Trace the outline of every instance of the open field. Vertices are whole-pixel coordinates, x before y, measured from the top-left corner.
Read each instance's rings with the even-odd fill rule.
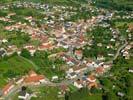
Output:
[[[2,87],[6,82],[7,84],[8,79],[7,81],[7,78],[17,77],[16,76],[25,74],[26,73],[31,69],[33,69],[32,64],[31,64],[18,56],[14,56],[6,59],[1,59],[0,62],[0,87]]]
[[[34,93],[38,96],[36,98],[34,97],[31,98],[31,100],[64,100],[64,98],[60,97],[62,98],[58,98],[58,95],[59,89],[55,87],[37,87],[39,88],[33,87],[32,89],[28,88],[27,92],[29,89],[29,91]],[[18,100],[18,94],[17,94],[11,99],[15,100]],[[29,93],[29,92],[28,91],[28,93]]]
[[[133,10],[133,1],[131,0],[110,0],[112,1],[108,0],[94,0],[96,1],[95,5],[99,7],[107,8],[111,9],[124,10]]]

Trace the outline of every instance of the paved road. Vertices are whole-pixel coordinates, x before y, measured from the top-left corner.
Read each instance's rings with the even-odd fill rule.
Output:
[[[105,62],[108,64],[113,63],[113,61],[117,59],[120,54],[122,49],[126,47],[128,44],[128,43],[125,39],[125,43],[121,46],[119,47],[115,55],[112,60]]]
[[[125,44],[124,44],[118,49],[116,54],[113,59],[114,60],[116,60],[120,53],[122,49],[126,47],[128,44],[127,40],[126,42],[125,40]]]

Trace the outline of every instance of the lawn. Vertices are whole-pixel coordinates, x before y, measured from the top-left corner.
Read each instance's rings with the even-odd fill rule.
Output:
[[[64,100],[64,97],[59,98],[58,95],[59,90],[60,92],[59,88],[53,87],[30,87],[32,88],[28,88],[27,92],[29,89],[31,93],[32,92],[35,93],[37,97],[32,97],[31,100]],[[18,94],[14,94],[16,95],[11,99],[15,100],[19,100],[16,98],[18,98]]]
[[[32,97],[31,100],[65,100],[65,98],[63,97],[58,97],[58,92],[60,92],[60,89],[57,87],[49,87],[45,86],[47,87],[29,87],[27,91],[30,90],[31,93],[35,93],[37,97]],[[73,93],[69,95],[69,99],[67,100],[102,100],[102,95],[97,93],[98,94],[89,94],[88,90],[84,89],[80,91],[79,90],[74,92]],[[15,94],[14,98],[13,96],[13,100],[17,100],[18,96],[18,94]]]
[[[119,22],[115,22],[115,26],[118,27],[116,28],[124,26],[125,24],[130,25],[128,24],[133,24],[133,22],[129,22],[131,23],[125,21],[121,21]]]
[[[4,60],[0,60],[0,71],[5,72],[3,71],[11,70],[18,71],[16,72],[22,73],[29,70],[30,69],[32,69],[32,65],[23,59],[18,56],[12,56],[14,57],[10,57],[5,60],[3,59]]]
[[[79,90],[70,94],[69,96],[69,100],[102,100],[102,94],[98,93],[92,94],[91,95],[87,89],[81,89],[83,90]]]
[[[133,9],[133,1],[131,0],[93,0],[97,3],[95,3],[96,6],[106,8],[113,9],[117,10],[115,9],[120,10],[125,10],[130,11],[128,10],[132,11]]]
[[[0,62],[0,87],[1,87],[8,81],[5,79],[9,78],[12,78],[18,76],[18,75],[22,75],[26,73],[31,69],[33,69],[32,64],[31,64],[18,56],[11,56],[13,57],[9,57],[5,59],[1,59]]]

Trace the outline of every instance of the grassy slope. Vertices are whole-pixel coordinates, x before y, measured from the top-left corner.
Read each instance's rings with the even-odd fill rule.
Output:
[[[96,6],[107,8],[121,10],[133,10],[133,0],[94,0],[96,1],[95,5],[98,5]]]
[[[7,3],[16,1],[20,1],[33,2],[40,2],[54,4],[63,4],[67,5],[80,4],[81,2],[84,3],[87,1],[85,0],[0,0],[0,3]]]
[[[17,56],[14,56],[6,60],[0,60],[0,87],[1,87],[5,84],[7,83],[7,77],[5,76],[2,75],[4,74],[8,71],[12,71],[18,73],[19,74],[23,74],[31,69],[33,69],[32,65],[26,61]]]
[[[31,64],[30,64],[26,61],[25,61],[19,57],[17,56],[13,56],[15,57],[12,57],[6,60],[1,60],[0,63],[0,70],[5,71],[10,70],[14,70],[15,68],[15,71],[20,72],[25,72],[23,71],[28,70],[33,67],[32,66]]]
[[[59,89],[55,87],[32,87],[32,89],[29,88],[29,90],[35,93],[36,91],[37,97],[37,98],[32,97],[31,100],[64,100],[64,98],[60,98],[56,97],[58,96]],[[17,94],[11,99],[14,100],[18,100],[18,94]]]

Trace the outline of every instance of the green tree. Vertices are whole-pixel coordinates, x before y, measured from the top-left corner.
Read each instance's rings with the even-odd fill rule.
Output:
[[[24,57],[29,59],[30,58],[31,58],[30,52],[26,49],[24,49],[22,50],[20,55]]]

